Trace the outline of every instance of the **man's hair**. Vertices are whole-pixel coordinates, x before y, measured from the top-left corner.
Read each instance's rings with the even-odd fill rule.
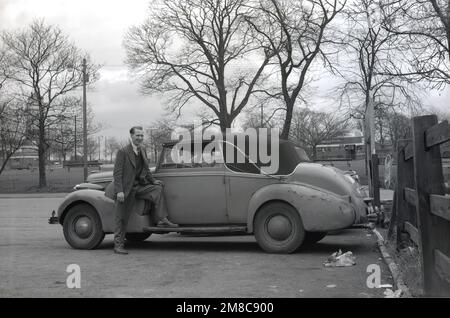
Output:
[[[130,130],[130,134],[133,135],[134,135],[136,129],[137,130],[143,130],[143,127],[141,126],[133,126]]]

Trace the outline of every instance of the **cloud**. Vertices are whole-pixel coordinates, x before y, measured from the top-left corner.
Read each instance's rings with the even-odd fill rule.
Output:
[[[125,54],[122,44],[123,35],[130,26],[140,23],[146,16],[149,0],[135,0],[131,1],[111,0],[80,0],[76,1],[58,0],[0,0],[0,30],[12,30],[24,27],[37,18],[44,18],[47,23],[58,25],[80,49],[87,51],[91,56],[94,62],[104,65],[100,71],[100,80],[94,84],[92,89],[88,90],[87,101],[92,107],[96,117],[96,121],[104,123],[108,128],[99,134],[119,136],[127,133],[129,127],[135,124],[147,125],[162,115],[164,111],[160,100],[156,97],[143,96],[139,91],[139,84],[129,76],[127,68],[123,63]],[[73,93],[81,95],[81,90]]]
[[[127,132],[129,128],[134,125],[139,125],[148,126],[152,122],[160,117],[164,112],[162,102],[158,96],[145,96],[139,93],[139,86],[137,82],[128,80],[100,80],[88,94],[88,101],[92,106],[97,121],[105,124],[107,128],[101,134],[117,136]]]
[[[0,0],[0,29],[14,29],[21,28],[37,18],[44,18],[47,23],[56,24],[65,32],[78,47],[90,53],[96,62],[104,64],[122,64],[125,56],[122,46],[123,35],[130,26],[140,23],[146,17],[149,0],[134,0],[130,2],[115,0],[80,0],[76,1],[58,0]]]

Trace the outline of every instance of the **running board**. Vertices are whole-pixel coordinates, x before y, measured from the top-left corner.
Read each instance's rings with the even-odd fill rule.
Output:
[[[171,232],[186,233],[244,233],[248,230],[246,226],[190,226],[168,227],[156,227],[144,227],[143,230],[144,232],[167,233]]]

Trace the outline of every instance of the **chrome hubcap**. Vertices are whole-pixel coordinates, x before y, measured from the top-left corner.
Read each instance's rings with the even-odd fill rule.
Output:
[[[267,230],[270,237],[278,241],[282,241],[288,238],[292,231],[292,225],[288,218],[282,215],[278,215],[271,217],[267,224]]]
[[[74,228],[76,234],[81,238],[86,238],[90,236],[92,232],[93,228],[91,219],[85,216],[82,216],[75,221]]]

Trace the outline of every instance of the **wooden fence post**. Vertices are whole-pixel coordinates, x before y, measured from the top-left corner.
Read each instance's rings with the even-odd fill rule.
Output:
[[[450,222],[431,213],[430,200],[431,195],[441,196],[445,194],[440,150],[439,146],[427,147],[427,130],[437,124],[437,115],[416,117],[413,120],[413,127],[414,173],[417,197],[417,208],[418,226],[420,238],[419,242],[420,246],[423,277],[423,285],[425,296],[437,296],[450,295],[450,284],[444,280],[449,275],[450,269],[443,265],[448,262],[440,251],[446,253],[450,252]]]
[[[407,156],[405,150],[410,142],[409,140],[399,140],[397,146],[398,155],[397,158],[397,170],[396,195],[396,203],[397,247],[403,248],[409,244],[409,240],[405,237],[407,233],[405,227],[405,222],[409,222],[416,227],[416,213],[415,208],[408,203],[405,196],[404,188],[412,188],[414,185],[414,159]]]

